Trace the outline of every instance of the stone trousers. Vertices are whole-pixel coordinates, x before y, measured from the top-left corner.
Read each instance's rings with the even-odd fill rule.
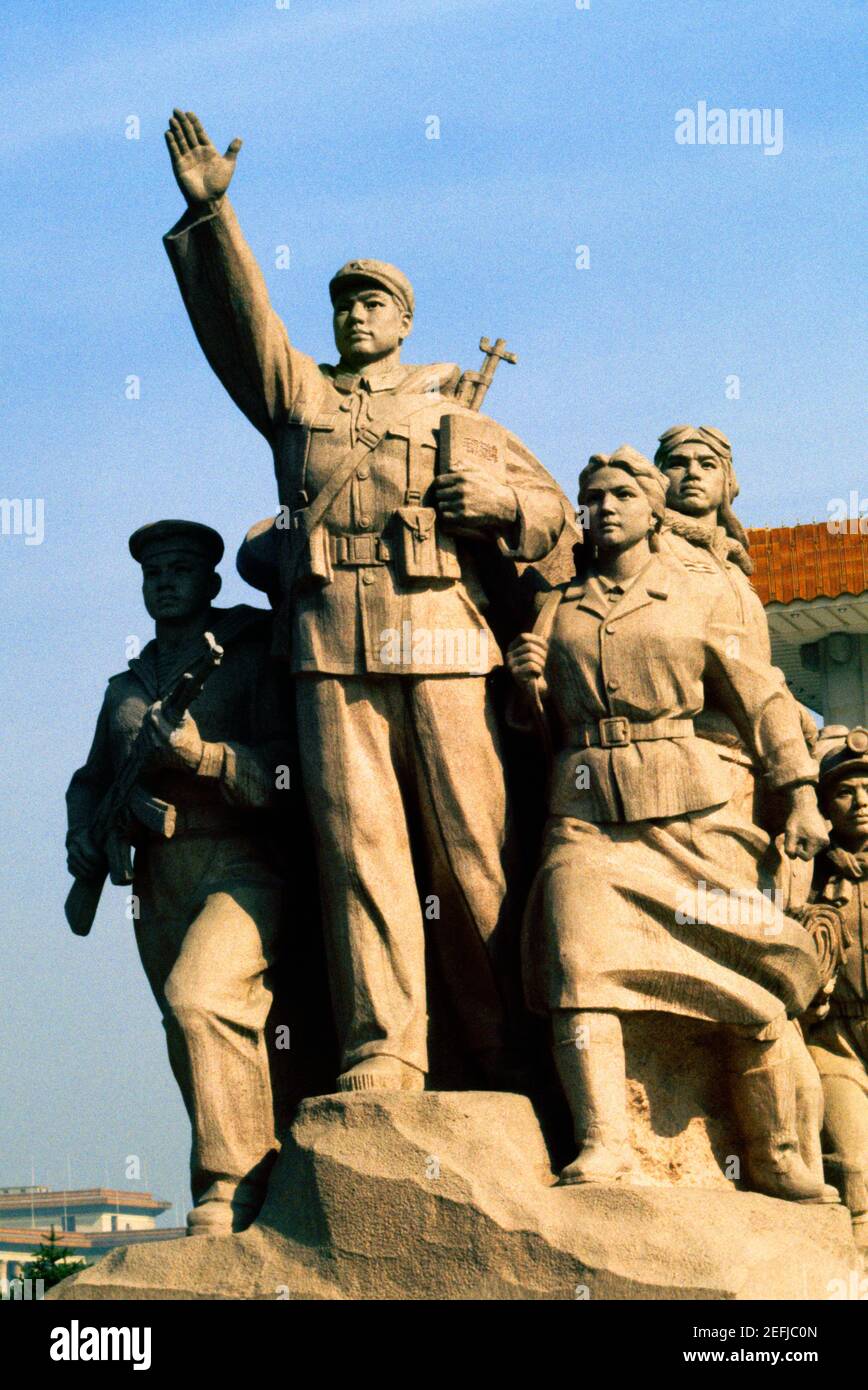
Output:
[[[810,1052],[820,1073],[825,1100],[824,1131],[828,1153],[838,1160],[844,1171],[845,1200],[853,1215],[868,1223],[868,1017],[847,1017],[835,1014],[833,1005],[833,1012],[809,1033]]]
[[[150,844],[137,852],[134,889],[141,905],[135,935],[143,966],[162,1013],[171,1067],[179,1085],[192,1127],[191,1182],[194,1204],[209,1196],[231,1199],[240,1182],[250,1188],[251,1200],[264,1185],[276,1145],[270,1071],[264,1030],[272,998],[267,972],[276,955],[282,896],[281,883],[243,837],[182,836]]]
[[[428,1068],[425,954],[426,929],[438,957],[468,1050],[479,1057],[504,1049],[506,1023],[495,967],[502,936],[507,935],[505,854],[507,815],[503,762],[484,676],[399,677],[341,676],[305,673],[296,677],[298,732],[304,783],[317,845],[329,970],[343,1070],[374,1055],[388,1055],[426,1072]]]

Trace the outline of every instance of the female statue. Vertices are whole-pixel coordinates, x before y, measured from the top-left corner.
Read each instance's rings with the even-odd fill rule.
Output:
[[[806,1167],[799,1153],[794,1079],[786,1039],[788,1017],[805,1009],[821,984],[818,958],[808,932],[782,913],[744,912],[744,905],[759,901],[759,867],[769,839],[732,801],[732,770],[708,740],[695,737],[693,723],[709,697],[741,730],[770,785],[787,803],[786,854],[808,860],[827,842],[814,788],[817,769],[804,744],[795,704],[769,666],[758,657],[727,579],[693,575],[676,556],[661,551],[656,538],[665,512],[666,479],[643,455],[625,445],[610,456],[594,455],[580,476],[579,502],[586,510],[589,543],[580,549],[577,576],[548,595],[533,633],[522,634],[510,647],[509,666],[528,704],[547,711],[554,751],[544,848],[526,912],[524,935],[525,988],[531,1008],[551,1014],[556,1065],[573,1118],[579,1154],[561,1173],[561,1183],[612,1182],[629,1173],[622,1013],[647,1012],[682,1015],[723,1027],[727,1037],[734,1109],[745,1143],[746,1177],[755,1190],[798,1201],[833,1201],[837,1195]],[[720,902],[738,904],[738,913],[720,912]]]

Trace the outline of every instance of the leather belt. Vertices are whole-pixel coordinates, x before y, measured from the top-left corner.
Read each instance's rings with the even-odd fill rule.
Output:
[[[608,748],[628,746],[632,743],[651,740],[685,738],[694,737],[693,720],[688,718],[665,718],[644,723],[632,722],[624,717],[607,717],[594,722],[576,725],[571,731],[576,737],[576,746],[582,748],[597,747]]]
[[[241,833],[249,833],[251,828],[250,818],[226,808],[203,806],[176,807],[176,819],[173,839],[188,835],[235,835]],[[144,839],[149,842],[168,843],[160,832],[144,830]]]
[[[331,556],[333,565],[350,567],[384,565],[391,559],[391,548],[379,535],[350,533],[330,536]]]

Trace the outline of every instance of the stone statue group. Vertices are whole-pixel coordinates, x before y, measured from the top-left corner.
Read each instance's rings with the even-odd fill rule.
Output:
[[[731,508],[738,489],[728,440],[714,427],[675,426],[662,434],[653,463],[629,445],[593,457],[579,475],[578,514],[524,443],[476,409],[488,380],[446,364],[407,366],[399,359],[415,315],[412,284],[394,265],[351,260],[329,282],[338,365],[319,365],[291,344],[226,196],[241,142],[219,155],[193,112],[174,111],[165,140],[188,210],[164,240],[196,336],[215,373],[273,450],[280,513],[250,530],[238,556],[241,574],[270,597],[272,609],[215,607],[224,541],[206,524],[171,519],[144,525],[129,539],[156,636],[108,685],[90,754],[69,787],[68,863],[79,895],[69,921],[86,932],[105,876],[134,886],[136,938],[193,1130],[191,1234],[239,1231],[256,1219],[277,1147],[271,977],[294,934],[315,931],[323,943],[338,1054],[331,1090],[425,1090],[433,1032],[448,1036],[475,1085],[521,1089],[531,1084],[533,1019],[542,1017],[576,1141],[561,1184],[630,1182],[623,1015],[684,1016],[719,1030],[750,1188],[804,1203],[839,1200],[824,1175],[819,1132],[839,1159],[841,1193],[865,1239],[868,1130],[865,915],[868,910],[868,733],[816,729],[772,665],[766,617],[751,584],[747,539]],[[316,921],[304,918],[298,886],[315,872],[291,823],[300,814],[310,830],[319,875]],[[537,776],[547,800],[537,823],[525,810]]]

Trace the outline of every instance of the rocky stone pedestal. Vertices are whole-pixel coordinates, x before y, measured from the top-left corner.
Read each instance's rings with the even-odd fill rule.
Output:
[[[845,1208],[796,1205],[736,1190],[715,1168],[708,1139],[691,1133],[683,1173],[671,1173],[656,1187],[654,1165],[667,1161],[653,1148],[641,1159],[638,1185],[558,1188],[532,1104],[521,1095],[483,1092],[337,1094],[304,1101],[283,1147],[259,1221],[242,1235],[156,1242],[113,1251],[92,1268],[65,1281],[50,1296],[59,1299],[751,1299],[827,1299],[831,1280],[846,1280],[859,1265]],[[684,1130],[672,1138],[684,1147]]]

